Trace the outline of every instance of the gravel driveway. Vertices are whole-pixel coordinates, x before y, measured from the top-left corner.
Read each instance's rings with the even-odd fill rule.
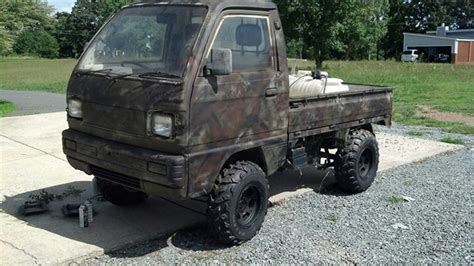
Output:
[[[271,264],[308,263],[408,263],[473,263],[473,220],[474,208],[473,204],[474,148],[467,147],[455,153],[437,156],[428,160],[381,173],[374,184],[367,192],[356,195],[343,195],[336,187],[322,193],[310,192],[288,200],[270,209],[261,232],[253,240],[238,247],[227,248],[219,245],[207,236],[205,225],[178,232],[171,236],[112,253],[86,262],[92,264],[109,263],[114,264],[119,263],[139,265],[161,263],[267,263]],[[474,137],[466,136],[467,142],[472,143]],[[401,128],[398,133],[403,134]]]
[[[460,140],[464,142],[465,146],[474,147],[474,136],[452,133],[443,132],[443,131],[437,128],[421,126],[410,126],[394,123],[392,127],[388,128],[384,126],[376,126],[377,132],[381,132],[400,135],[411,138],[420,138],[428,140],[441,141],[442,139],[449,138],[453,139]],[[416,132],[417,136],[414,136],[411,134]]]

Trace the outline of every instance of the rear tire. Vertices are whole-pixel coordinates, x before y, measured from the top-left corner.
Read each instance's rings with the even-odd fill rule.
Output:
[[[233,164],[223,170],[219,176],[210,195],[208,212],[209,218],[209,229],[218,241],[226,245],[238,245],[253,238],[261,228],[267,211],[269,192],[269,185],[265,175],[261,168],[257,165],[251,162],[246,161]]]
[[[361,129],[357,130],[351,130],[346,140],[345,145],[338,150],[336,158],[335,173],[338,184],[344,191],[351,193],[359,193],[368,189],[372,184],[375,179],[377,173],[379,161],[379,151],[377,142],[374,134],[366,130]]]
[[[100,192],[105,199],[115,205],[120,206],[127,206],[140,204],[146,200],[148,196],[143,192],[135,190],[116,184],[102,180],[96,178],[99,189]]]

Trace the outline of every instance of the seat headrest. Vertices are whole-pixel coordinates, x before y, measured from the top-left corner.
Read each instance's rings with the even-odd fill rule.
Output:
[[[254,24],[243,24],[239,25],[236,31],[236,41],[238,45],[245,46],[260,46],[262,42],[262,31],[260,27],[258,25]]]

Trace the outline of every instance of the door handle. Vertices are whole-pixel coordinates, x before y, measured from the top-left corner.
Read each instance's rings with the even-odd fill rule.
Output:
[[[268,88],[267,90],[266,88],[265,95],[267,97],[272,97],[277,95],[278,93],[278,89],[276,88]]]

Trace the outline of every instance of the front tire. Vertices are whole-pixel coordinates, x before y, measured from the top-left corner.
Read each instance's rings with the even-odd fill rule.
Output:
[[[350,131],[344,146],[339,149],[337,153],[335,167],[335,173],[338,185],[345,191],[351,193],[359,193],[368,189],[372,184],[375,179],[377,173],[379,161],[379,153],[378,144],[374,134],[366,130],[360,129]]]
[[[211,193],[209,199],[209,206],[208,210],[210,231],[218,241],[226,245],[238,245],[253,238],[261,228],[267,211],[269,192],[269,185],[265,175],[261,168],[254,163],[245,161],[233,164],[223,170],[219,176]]]
[[[137,205],[145,201],[148,196],[143,192],[130,189],[120,185],[109,182],[96,178],[98,187],[100,192],[104,198],[106,200],[117,206],[124,206]]]

